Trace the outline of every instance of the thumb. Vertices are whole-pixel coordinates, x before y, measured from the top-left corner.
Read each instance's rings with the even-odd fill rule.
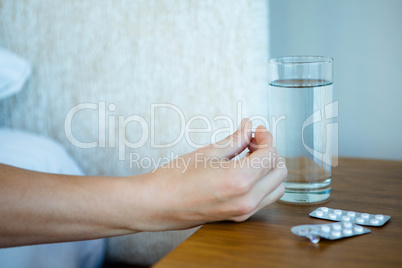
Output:
[[[256,130],[255,131],[255,137],[251,139],[250,144],[249,142],[248,148],[250,152],[250,154],[259,149],[265,148],[269,148],[273,147],[274,141],[272,134],[263,126],[258,126]]]
[[[247,148],[250,142],[252,135],[252,123],[248,118],[244,118],[241,122],[237,131],[233,133],[233,134],[218,142],[211,144],[205,148],[207,151],[208,156],[231,159],[239,154]]]

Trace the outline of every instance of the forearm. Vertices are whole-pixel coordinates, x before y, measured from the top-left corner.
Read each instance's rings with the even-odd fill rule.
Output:
[[[251,132],[251,124],[243,120],[242,127],[235,133],[222,141],[228,146],[220,148],[212,145],[172,160],[171,165],[161,167],[154,172],[132,177],[90,177],[59,175],[35,172],[16,168],[0,164],[0,247],[91,239],[129,234],[141,231],[157,231],[185,229],[213,221],[228,220],[243,221],[260,209],[272,203],[283,195],[284,189],[282,182],[287,177],[287,171],[276,151],[272,146],[272,137],[264,127],[257,128],[253,143],[256,147],[250,146]],[[228,161],[243,151],[249,145],[250,152],[244,159]],[[263,165],[268,159],[271,166]]]
[[[34,172],[0,164],[0,247],[4,247],[43,243],[61,242],[100,238],[127,234],[136,232],[134,222],[128,222],[129,218],[140,218],[141,210],[146,208],[140,204],[144,194],[144,179],[140,175],[135,178],[89,177],[60,175]]]

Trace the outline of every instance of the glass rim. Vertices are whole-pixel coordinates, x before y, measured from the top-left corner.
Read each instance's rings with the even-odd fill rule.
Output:
[[[333,61],[333,57],[323,56],[299,55],[301,56],[292,56],[274,57],[269,59],[268,62],[270,64],[286,64],[290,65],[297,64],[303,64],[324,63],[332,63]]]

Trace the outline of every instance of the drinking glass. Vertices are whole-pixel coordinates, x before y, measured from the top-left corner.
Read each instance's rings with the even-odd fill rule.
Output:
[[[285,160],[288,171],[288,176],[285,181],[285,193],[281,201],[292,203],[316,203],[324,201],[330,198],[331,186],[331,169],[333,152],[332,143],[333,134],[337,127],[332,118],[337,117],[337,102],[333,102],[332,58],[319,56],[291,56],[274,58],[268,60],[269,82],[269,114],[271,131],[275,140],[275,145],[279,153]]]

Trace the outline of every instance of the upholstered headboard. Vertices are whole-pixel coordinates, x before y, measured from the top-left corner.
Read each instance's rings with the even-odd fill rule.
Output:
[[[228,129],[238,127],[240,117],[259,115],[265,116],[267,111],[266,73],[268,54],[268,1],[247,0],[233,1],[155,1],[112,1],[108,0],[76,1],[2,1],[0,5],[0,45],[17,53],[27,59],[32,65],[32,75],[21,92],[0,102],[0,126],[23,129],[51,137],[63,144],[87,174],[114,175],[129,175],[149,172],[159,163],[138,162],[145,157],[149,161],[169,158],[194,150],[194,145],[208,144],[215,129],[224,127]],[[168,233],[163,244],[158,234],[142,234],[110,241],[109,255],[117,259],[150,263],[154,262],[190,233],[185,233],[172,238],[175,233]],[[181,134],[184,126],[193,129],[198,128],[207,129],[199,133]],[[216,134],[215,139],[229,134],[229,130]],[[141,239],[149,241],[148,247],[144,245]],[[211,123],[209,131],[205,118]],[[176,142],[170,146],[157,146]]]

